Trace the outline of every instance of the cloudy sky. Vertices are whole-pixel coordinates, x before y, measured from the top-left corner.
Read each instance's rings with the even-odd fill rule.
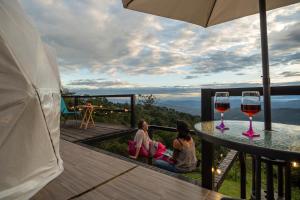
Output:
[[[187,91],[191,94],[198,94],[199,88],[218,86],[223,84],[227,86],[256,85],[261,82],[261,61],[259,15],[254,15],[211,27],[206,29],[199,26],[164,18],[123,9],[121,0],[30,0],[20,0],[24,7],[41,33],[42,39],[56,50],[62,81],[64,87],[78,91],[94,93],[107,93],[112,92],[119,93],[134,92],[155,93],[171,93]],[[269,50],[271,78],[272,84],[300,84],[300,3],[286,7],[267,12],[268,20]]]

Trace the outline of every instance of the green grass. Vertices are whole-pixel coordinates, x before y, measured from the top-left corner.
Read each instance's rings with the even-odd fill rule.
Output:
[[[195,172],[191,172],[185,173],[183,175],[189,178],[197,180],[201,178],[201,173],[196,171]]]
[[[229,178],[225,179],[218,192],[219,192],[225,195],[238,198],[240,197],[240,185],[239,180],[227,179]],[[252,179],[250,174],[247,174],[246,192],[247,199],[249,199],[251,194],[251,183]]]
[[[236,162],[227,175],[221,187],[218,192],[219,192],[225,195],[238,198],[240,197],[240,187],[239,166],[238,162]],[[250,199],[251,191],[252,176],[251,167],[251,160],[248,156],[246,162],[247,167],[246,178],[246,195],[247,199]],[[292,188],[292,200],[300,200],[300,187],[295,187],[295,184]],[[263,164],[262,167],[262,174],[261,178],[262,186],[262,190],[266,190],[266,174],[265,169]],[[277,180],[274,176],[274,189],[276,193],[277,191]],[[276,170],[276,168],[274,168],[274,173]],[[263,192],[262,195],[266,195]]]
[[[240,188],[239,183],[233,180],[225,180],[222,185],[219,191],[217,191],[225,195],[233,197],[239,197],[240,195]],[[247,192],[250,189],[247,184]]]
[[[240,186],[239,181],[229,180],[231,179],[226,179],[223,183],[221,187],[218,192],[219,192],[225,195],[238,198],[240,197]],[[294,187],[292,187],[292,200],[300,200],[300,188]],[[248,199],[250,199],[251,187],[251,181],[248,181],[246,186],[247,198]],[[276,190],[276,187],[273,188]],[[262,195],[264,195],[263,193]]]

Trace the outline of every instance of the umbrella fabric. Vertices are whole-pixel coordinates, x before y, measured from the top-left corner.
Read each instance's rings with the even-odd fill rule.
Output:
[[[50,52],[51,50],[43,44],[38,33],[28,20],[17,0],[1,0],[0,3],[0,178],[0,199],[28,199],[49,182],[60,174],[63,170],[62,161],[59,154],[59,140],[60,132],[59,128],[60,110],[60,91],[61,87],[59,73],[55,58]]]
[[[123,7],[130,9],[142,12],[156,15],[174,19],[188,22],[202,26],[206,27],[218,24],[254,14],[259,12],[259,7],[258,0],[123,0]],[[266,0],[266,10],[270,10],[300,2],[299,0]]]

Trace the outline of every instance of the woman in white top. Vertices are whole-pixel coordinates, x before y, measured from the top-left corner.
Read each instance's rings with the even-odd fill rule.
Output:
[[[131,158],[136,159],[138,158],[139,153],[142,146],[149,152],[151,156],[155,154],[158,144],[158,143],[150,139],[148,132],[148,125],[146,121],[144,120],[140,120],[138,124],[138,130],[134,138],[134,142],[136,143],[136,153],[134,156],[130,156]]]

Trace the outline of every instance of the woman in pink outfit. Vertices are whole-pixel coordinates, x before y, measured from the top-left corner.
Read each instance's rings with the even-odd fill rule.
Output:
[[[160,156],[165,150],[166,149],[164,145],[156,141],[154,141],[149,137],[148,130],[148,125],[146,121],[142,119],[142,120],[139,121],[138,126],[138,131],[137,131],[135,136],[134,139],[136,150],[135,155],[130,155],[131,158],[136,159],[137,159],[140,154],[140,152],[143,145],[143,147],[148,153],[149,151],[149,155],[155,157]]]

